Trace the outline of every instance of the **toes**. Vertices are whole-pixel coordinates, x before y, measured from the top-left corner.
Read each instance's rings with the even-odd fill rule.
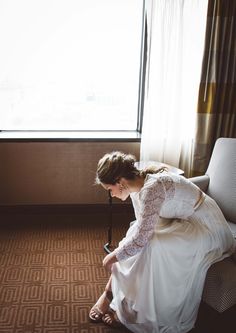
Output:
[[[96,321],[100,321],[103,315],[104,314],[100,312],[98,308],[94,307],[96,308],[92,308],[89,313],[89,315],[90,319],[96,322]]]
[[[104,314],[102,318],[102,321],[107,325],[113,327],[118,327],[122,326],[122,325],[118,319],[115,312],[109,312],[105,314]]]
[[[103,321],[107,324],[108,324],[108,325],[112,323],[112,321],[111,317],[107,314],[106,313],[103,317]]]
[[[90,313],[90,316],[95,319],[98,319],[99,316],[98,315],[95,311],[92,310]]]

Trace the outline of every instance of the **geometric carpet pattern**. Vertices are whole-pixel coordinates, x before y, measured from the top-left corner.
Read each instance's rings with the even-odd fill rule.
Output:
[[[108,278],[108,274],[102,266],[102,261],[105,255],[103,246],[107,239],[106,226],[101,217],[94,221],[94,214],[92,220],[87,216],[46,216],[42,215],[32,216],[17,218],[11,217],[11,221],[1,217],[0,250],[0,333],[92,333],[129,332],[125,329],[113,329],[101,323],[95,324],[90,322],[88,316],[89,310],[102,292]],[[113,243],[122,238],[128,225],[124,228],[120,227],[113,227]]]
[[[107,241],[107,231],[108,219],[106,214],[62,215],[44,214],[32,215],[28,214],[16,215],[10,214],[0,215],[0,333],[116,333],[128,333],[127,328],[117,329],[111,328],[102,323],[95,324],[90,322],[88,315],[90,309],[104,289],[109,275],[102,266],[102,261],[105,255],[103,246]],[[199,322],[199,329],[193,329],[190,333],[228,333],[235,332],[236,322],[236,309],[232,309],[231,313],[226,317],[224,321],[220,320],[223,325],[218,325],[215,319],[215,314],[203,308],[202,318]],[[118,242],[124,235],[133,217],[126,213],[113,216],[112,246],[116,246]],[[213,326],[209,324],[211,316]]]

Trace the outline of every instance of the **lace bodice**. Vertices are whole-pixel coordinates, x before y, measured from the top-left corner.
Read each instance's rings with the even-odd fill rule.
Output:
[[[153,175],[147,175],[143,188],[138,192],[130,194],[133,203],[136,219],[135,224],[129,228],[134,228],[132,233],[128,231],[126,236],[115,251],[118,261],[123,260],[140,252],[152,237],[155,227],[159,217],[171,219],[175,218],[180,219],[187,219],[194,214],[196,204],[199,200],[199,195],[201,194],[201,190],[189,180],[182,176],[166,172]]]
[[[137,223],[136,230],[135,234],[131,237],[129,237],[127,232],[127,234],[125,242],[115,250],[116,256],[119,261],[123,260],[138,253],[145,246],[152,236],[157,219],[160,214],[161,208],[164,202],[170,200],[174,197],[175,189],[174,183],[172,178],[168,175],[162,175],[161,177],[153,178],[148,176],[143,187],[140,192],[135,193],[131,194],[131,198],[133,202],[135,213],[137,220],[135,223]]]

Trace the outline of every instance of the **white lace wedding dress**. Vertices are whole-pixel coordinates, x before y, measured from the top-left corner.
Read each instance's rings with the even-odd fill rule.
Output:
[[[203,194],[200,189],[184,177],[165,172],[154,175],[147,175],[144,185],[140,192],[131,194],[136,217],[136,221],[131,225],[124,239],[120,242],[118,247],[115,251],[118,261],[112,268],[112,291],[114,296],[111,306],[116,312],[121,322],[132,332],[143,333],[185,333],[193,328],[201,298],[206,273],[210,265],[230,255],[234,249],[234,239],[223,215],[214,200]]]

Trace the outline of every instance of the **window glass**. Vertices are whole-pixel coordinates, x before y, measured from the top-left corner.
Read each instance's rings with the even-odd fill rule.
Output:
[[[12,0],[0,0],[0,130],[136,130],[137,120],[139,77],[141,38],[142,28],[142,0]]]

